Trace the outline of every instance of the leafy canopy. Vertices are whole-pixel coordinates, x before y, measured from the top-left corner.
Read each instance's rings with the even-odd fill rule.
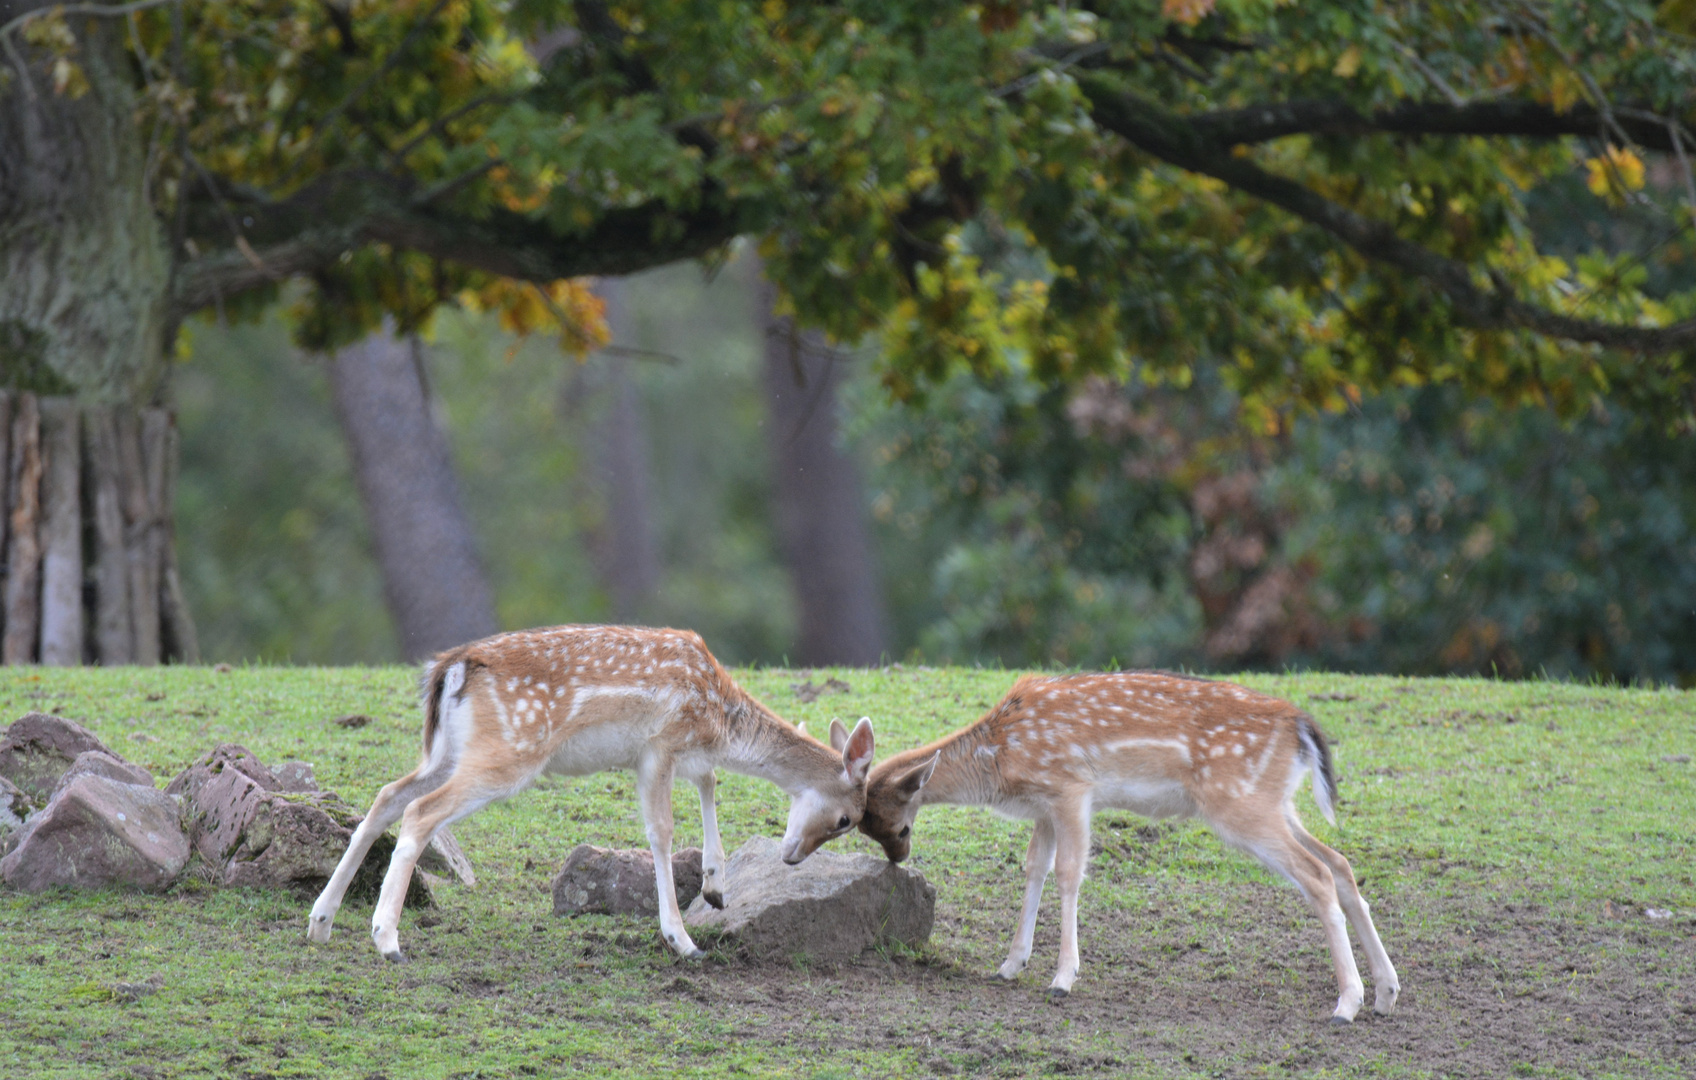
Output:
[[[292,275],[312,281],[297,322],[305,341],[328,346],[360,334],[387,313],[413,326],[456,297],[504,310],[517,328],[572,327],[567,346],[593,344],[599,329],[592,298],[568,279],[721,253],[733,237],[752,234],[799,315],[842,338],[881,333],[885,384],[908,397],[962,366],[984,375],[1015,366],[1049,382],[1133,371],[1184,386],[1200,365],[1220,368],[1264,431],[1293,404],[1336,409],[1384,387],[1456,382],[1470,392],[1576,410],[1618,394],[1674,424],[1691,422],[1696,303],[1691,277],[1696,111],[1696,7],[1631,0],[1281,3],[1274,0],[1099,0],[1093,3],[705,3],[700,0],[239,0],[179,2],[126,13],[159,214],[176,225],[178,312],[265,301]],[[1528,207],[1538,191],[1576,173],[1587,181],[1579,196],[1653,220],[1649,241],[1630,249],[1602,235],[1556,251],[1540,241]],[[73,66],[54,68],[58,92],[73,93],[78,13],[9,27]]]

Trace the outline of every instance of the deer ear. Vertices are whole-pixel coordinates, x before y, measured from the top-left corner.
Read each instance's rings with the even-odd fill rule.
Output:
[[[896,782],[896,789],[906,796],[911,797],[917,794],[931,778],[940,760],[940,751],[937,751],[929,760],[911,769]]]
[[[850,781],[856,785],[864,783],[872,761],[874,750],[874,740],[870,718],[862,717],[851,733],[845,735],[845,744],[841,749],[844,766]],[[833,746],[836,729],[841,725],[837,724],[833,729]]]
[[[833,718],[830,723],[829,734],[829,743],[833,750],[839,753],[843,751],[849,739],[849,732],[839,719]]]

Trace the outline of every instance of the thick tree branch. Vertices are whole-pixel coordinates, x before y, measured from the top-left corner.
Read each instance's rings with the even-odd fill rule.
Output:
[[[1219,179],[1242,192],[1274,204],[1327,231],[1364,256],[1429,281],[1447,295],[1459,322],[1478,329],[1525,329],[1554,338],[1648,353],[1664,353],[1696,344],[1696,318],[1663,327],[1632,326],[1571,317],[1515,298],[1500,281],[1492,290],[1475,285],[1471,267],[1400,237],[1393,229],[1330,200],[1289,179],[1268,172],[1246,158],[1235,156],[1199,131],[1190,118],[1181,117],[1122,90],[1096,75],[1083,75],[1078,81],[1091,102],[1094,120],[1151,155],[1183,169]]]
[[[1220,148],[1258,143],[1297,134],[1359,135],[1377,132],[1411,135],[1521,137],[1545,139],[1572,136],[1596,136],[1604,131],[1605,117],[1588,103],[1562,112],[1540,103],[1506,100],[1455,105],[1442,102],[1407,102],[1366,115],[1340,100],[1297,100],[1186,116],[1180,119],[1192,128],[1197,139]],[[1646,110],[1625,109],[1613,111],[1613,122],[1638,145],[1650,150],[1673,152],[1675,147],[1668,121]]]
[[[696,208],[682,211],[655,204],[611,211],[585,233],[560,236],[533,218],[499,209],[478,220],[416,204],[414,190],[396,178],[378,172],[348,171],[324,176],[285,201],[267,204],[242,203],[245,234],[256,258],[232,247],[196,258],[181,266],[172,305],[176,312],[184,315],[270,282],[327,267],[346,253],[369,243],[383,243],[514,279],[542,282],[591,274],[617,275],[700,255],[761,224],[759,207],[729,199],[710,187],[703,190]],[[227,240],[208,231],[201,239]]]

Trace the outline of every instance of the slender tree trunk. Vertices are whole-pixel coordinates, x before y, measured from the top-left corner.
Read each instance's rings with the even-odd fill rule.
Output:
[[[660,579],[660,562],[653,518],[647,433],[640,394],[626,357],[613,353],[601,357],[607,376],[605,408],[593,431],[590,456],[606,518],[592,534],[590,548],[610,601],[614,621],[637,622],[650,607]],[[630,345],[635,335],[623,280],[608,278],[600,281],[596,290],[606,304],[606,316],[614,344]]]
[[[781,550],[795,585],[799,608],[800,639],[790,659],[798,664],[877,664],[886,650],[886,622],[866,517],[861,479],[855,462],[839,447],[837,388],[844,374],[839,358],[819,334],[799,331],[791,319],[773,315],[775,289],[761,276],[756,289],[758,321],[763,330],[764,382],[768,405],[768,438],[773,466],[775,514]]]
[[[490,593],[476,553],[473,530],[462,503],[445,436],[434,419],[424,379],[421,350],[415,338],[402,342],[385,329],[334,355],[330,369],[336,411],[348,445],[384,583],[385,595],[407,659],[416,660],[455,645],[491,634],[498,629]]]
[[[36,396],[26,393],[19,396],[12,420],[8,492],[7,568],[4,635],[0,642],[0,653],[5,664],[28,664],[36,660],[39,623],[40,552],[39,533],[41,461],[39,439],[39,410]]]

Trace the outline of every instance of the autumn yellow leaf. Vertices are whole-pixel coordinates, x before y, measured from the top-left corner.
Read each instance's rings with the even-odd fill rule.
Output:
[[[1363,51],[1359,45],[1352,45],[1338,58],[1332,73],[1342,78],[1352,78],[1359,69],[1363,56]]]
[[[1628,192],[1642,189],[1645,182],[1644,163],[1634,152],[1627,148],[1609,146],[1604,156],[1591,158],[1586,161],[1587,185],[1592,193],[1616,205],[1623,202]]]

